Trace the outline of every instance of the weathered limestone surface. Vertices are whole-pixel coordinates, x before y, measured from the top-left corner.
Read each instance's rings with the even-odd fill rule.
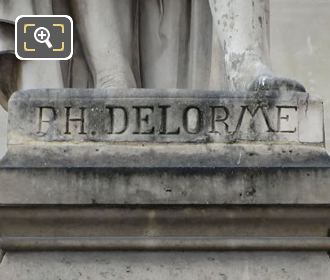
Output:
[[[89,90],[68,89],[64,90],[32,90],[19,92],[10,100],[9,145],[32,145],[38,143],[56,143],[69,141],[75,143],[97,142],[124,143],[128,142],[169,143],[212,143],[263,142],[269,144],[303,144],[324,145],[323,118],[323,105],[321,101],[307,93],[283,92],[240,93],[178,90],[154,90],[140,89],[118,90]]]
[[[320,100],[305,93],[285,92],[235,93],[174,90],[69,90],[33,90],[15,93],[9,104],[8,152],[0,164],[0,248],[5,252],[0,265],[0,279],[145,279],[149,278],[166,279],[328,279],[330,241],[329,237],[330,219],[329,201],[330,161],[324,146],[323,105]],[[229,253],[223,251],[251,251]],[[275,253],[259,251],[286,251]],[[292,253],[287,251],[304,251]]]
[[[322,102],[306,93],[285,92],[239,93],[187,91],[181,90],[86,90],[68,89],[64,90],[33,90],[15,93],[9,104],[9,141],[8,153],[1,163],[0,176],[2,184],[0,202],[4,204],[87,204],[91,203],[110,204],[161,204],[174,203],[183,204],[226,203],[261,204],[265,203],[286,204],[294,203],[307,204],[324,204],[330,201],[328,189],[329,173],[329,158],[324,148],[323,115]],[[25,192],[21,191],[23,184]]]
[[[196,253],[186,253],[178,252],[166,253],[152,252],[144,253],[133,252],[127,253],[123,252],[103,253],[60,253],[10,253],[6,254],[0,266],[1,279],[22,280],[35,280],[76,279],[82,280],[129,279],[135,280],[156,279],[163,280],[167,279],[194,280],[211,279],[230,280],[254,279],[271,280],[294,280],[299,279],[303,280],[318,279],[327,280],[330,273],[329,257],[324,253],[276,253],[272,252],[266,253],[214,253],[210,252]]]

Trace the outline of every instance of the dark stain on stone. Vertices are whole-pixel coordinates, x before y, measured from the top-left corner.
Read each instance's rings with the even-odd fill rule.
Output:
[[[168,193],[172,192],[172,189],[167,187],[165,188],[165,192],[170,192]]]
[[[227,280],[228,278],[226,274],[222,273],[219,274],[221,280]]]
[[[246,190],[245,194],[247,197],[251,197],[254,196],[254,195],[256,192],[255,186],[253,185],[251,186]]]

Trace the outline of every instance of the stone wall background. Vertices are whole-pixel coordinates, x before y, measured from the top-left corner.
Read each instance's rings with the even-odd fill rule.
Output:
[[[319,95],[325,103],[326,139],[328,148],[330,151],[330,95],[329,91],[330,79],[330,36],[329,32],[330,24],[330,0],[271,0],[271,54],[274,72],[278,75],[293,78],[303,83],[311,94]],[[6,148],[6,139],[7,113],[0,107],[0,156],[4,155]]]
[[[329,31],[330,25],[330,0],[270,0],[271,4],[271,55],[273,67],[275,73],[282,76],[291,77],[303,83],[309,93],[317,95],[323,99],[325,107],[325,126],[326,140],[328,151],[330,151],[330,94],[329,90],[330,80],[330,35]]]

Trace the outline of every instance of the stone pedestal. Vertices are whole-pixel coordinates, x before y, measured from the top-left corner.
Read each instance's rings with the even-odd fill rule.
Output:
[[[305,93],[286,92],[236,93],[175,90],[34,90],[15,93],[9,104],[8,152],[1,162],[0,175],[0,246],[4,253],[0,267],[0,279],[189,279],[312,279],[328,279],[330,263],[327,253],[330,249],[329,231],[330,227],[330,160],[324,148],[323,105],[321,101]]]

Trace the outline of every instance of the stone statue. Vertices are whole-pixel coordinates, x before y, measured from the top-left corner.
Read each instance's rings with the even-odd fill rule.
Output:
[[[269,54],[269,0],[103,0],[94,1],[86,0],[48,0],[42,1],[28,0],[0,1],[0,101],[4,108],[12,92],[18,89],[37,88],[86,87],[109,88],[113,87],[213,89],[241,90],[280,89],[305,91],[304,87],[295,81],[275,77],[270,69]],[[21,14],[70,14],[73,18],[77,30],[74,39],[74,56],[69,62],[43,61],[19,61],[13,56],[14,42],[14,19]]]

